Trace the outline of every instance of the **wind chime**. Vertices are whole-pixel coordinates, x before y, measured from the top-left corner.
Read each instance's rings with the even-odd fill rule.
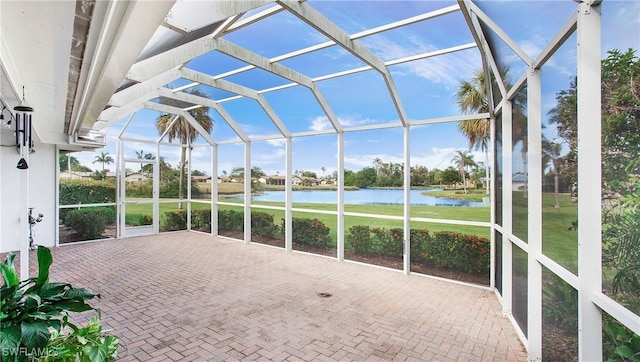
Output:
[[[27,102],[24,95],[24,85],[23,88],[23,96],[19,106],[14,107],[16,124],[15,139],[18,151],[21,157],[17,165],[17,169],[28,169],[26,158],[28,158],[28,154],[34,152],[32,136],[32,113],[34,110]]]

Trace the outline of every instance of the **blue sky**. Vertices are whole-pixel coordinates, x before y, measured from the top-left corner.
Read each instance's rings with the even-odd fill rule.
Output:
[[[455,94],[462,80],[470,79],[481,64],[478,49],[470,49],[445,55],[389,67],[407,116],[411,121],[457,115],[461,113],[456,104]],[[380,73],[369,71],[316,82],[343,127],[399,122],[399,117]],[[480,1],[479,6],[530,56],[534,58],[575,10],[575,2],[568,0],[550,1]],[[473,42],[460,11],[440,17],[358,40],[384,61],[388,61]],[[308,1],[320,12],[351,34],[454,4],[449,1]],[[230,34],[225,39],[270,58],[326,41],[324,36],[287,12],[281,13]],[[263,93],[286,127],[293,133],[331,129],[326,116],[309,90],[301,86]],[[387,162],[403,162],[403,129],[375,130],[345,133],[345,168],[355,170],[371,165],[375,157]],[[457,123],[415,127],[411,136],[411,164],[443,169],[451,165],[452,154],[457,149],[467,149],[466,139],[457,132]],[[614,48],[640,48],[640,1],[603,1],[603,51]],[[340,47],[334,46],[317,52],[285,60],[282,64],[311,78],[360,67],[365,63]],[[312,170],[320,175],[324,166],[328,175],[337,168],[335,135],[294,138],[293,170]],[[555,93],[568,87],[576,72],[575,34],[543,68],[543,116],[555,105]],[[248,136],[277,135],[277,129],[254,100],[240,99],[221,103]],[[267,174],[285,174],[284,141],[257,141],[252,146],[253,165],[261,167]],[[191,61],[186,67],[202,72],[218,74],[242,67],[245,63],[217,52],[211,52]],[[254,69],[224,79],[259,91],[291,82],[261,70]],[[140,111],[124,134],[131,138],[157,139],[154,121],[158,112]],[[243,145],[220,145],[219,173],[243,165]],[[510,66],[512,80],[516,80],[525,69],[524,63],[498,42],[497,53],[502,62]],[[216,111],[210,111],[215,124],[212,136],[216,141],[228,141],[237,137]],[[210,150],[196,146],[193,153],[193,167],[210,173]],[[135,149],[155,153],[155,145],[133,143],[124,149],[126,157],[135,157]],[[161,154],[174,166],[179,158],[179,147],[163,147]],[[224,100],[234,95],[201,85],[202,90],[212,99]],[[85,152],[77,158],[89,167],[95,153]],[[118,134],[126,119],[109,127],[109,134]],[[482,153],[474,151],[476,161],[485,161]],[[171,85],[177,87],[190,82],[181,79]],[[116,154],[111,144],[105,151]],[[201,136],[195,143],[204,144]]]

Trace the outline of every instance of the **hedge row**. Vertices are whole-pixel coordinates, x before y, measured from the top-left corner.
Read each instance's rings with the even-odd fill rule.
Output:
[[[412,262],[428,264],[443,268],[447,268],[470,273],[488,273],[490,266],[490,242],[487,238],[447,231],[439,231],[431,234],[425,229],[410,229],[410,254]],[[357,254],[364,255],[376,255],[402,257],[404,240],[403,229],[397,228],[386,229],[382,228],[372,228],[363,225],[351,226],[346,237],[347,247]]]
[[[292,225],[293,242],[297,244],[319,247],[327,247],[331,242],[329,235],[330,229],[320,221],[316,219],[293,218]],[[251,230],[252,234],[263,237],[272,238],[280,235],[284,235],[284,219],[280,227],[274,224],[273,214],[255,211],[251,213]],[[240,232],[244,231],[244,212],[235,210],[218,210],[218,227],[219,231],[236,231]],[[163,231],[167,231],[182,230],[186,229],[186,211],[182,210],[165,212],[162,228]],[[192,228],[197,229],[210,230],[211,226],[211,210],[192,210]]]
[[[108,203],[115,202],[116,191],[114,182],[89,180],[60,180],[59,200],[61,205],[89,204]]]
[[[426,229],[410,229],[410,254],[412,262],[465,272],[482,274],[490,271],[490,242],[487,238],[447,231],[430,232]],[[360,255],[375,255],[402,258],[404,243],[403,228],[380,228],[361,225],[351,226],[346,237],[346,248]],[[292,243],[320,248],[330,247],[331,242],[330,229],[318,219],[292,218]],[[273,214],[252,211],[251,224],[252,234],[265,237],[273,237],[284,234],[285,222],[282,218],[280,227],[274,226]],[[218,210],[219,231],[244,231],[244,211],[228,210]],[[163,230],[186,230],[186,210],[165,213]],[[211,210],[192,210],[192,227],[196,229],[210,229],[211,221]]]

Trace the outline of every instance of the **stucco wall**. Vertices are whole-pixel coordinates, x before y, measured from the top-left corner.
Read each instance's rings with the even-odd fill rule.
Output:
[[[44,216],[42,221],[36,225],[34,239],[37,244],[48,246],[55,246],[55,230],[57,223],[55,219],[56,211],[55,205],[56,191],[56,149],[55,145],[45,144],[35,143],[36,152],[30,155],[27,170],[20,170],[15,167],[20,158],[15,147],[0,147],[0,252],[18,251],[22,242],[27,243],[27,233],[21,226],[21,218],[27,218],[28,207],[34,207],[34,214],[42,213]],[[0,145],[11,145],[15,143],[13,132],[3,129],[0,133]],[[28,191],[29,203],[25,203],[24,193]],[[24,181],[28,172],[28,186]]]

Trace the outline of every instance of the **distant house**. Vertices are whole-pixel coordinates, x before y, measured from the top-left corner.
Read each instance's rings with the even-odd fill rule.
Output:
[[[139,172],[133,172],[135,173],[131,173],[126,176],[125,180],[129,182],[138,182],[145,181],[149,179],[147,175]]]
[[[515,191],[524,191],[526,187],[526,178],[524,174],[519,172],[515,174],[514,174],[512,178],[512,190]]]
[[[292,179],[292,185],[297,186],[302,185],[303,181],[303,179],[301,177],[297,176],[293,176]]]
[[[192,176],[193,181],[203,183],[211,183],[211,176],[207,176],[205,175],[203,176]]]
[[[91,180],[93,172],[70,171],[61,171],[60,174],[60,179],[70,179],[87,180]]]
[[[231,182],[231,178],[226,176],[222,176],[221,178],[220,175],[217,179],[217,183],[226,183]]]
[[[275,185],[284,186],[286,182],[286,176],[273,175],[271,176],[263,176],[259,178],[258,177],[258,182],[265,185]]]

